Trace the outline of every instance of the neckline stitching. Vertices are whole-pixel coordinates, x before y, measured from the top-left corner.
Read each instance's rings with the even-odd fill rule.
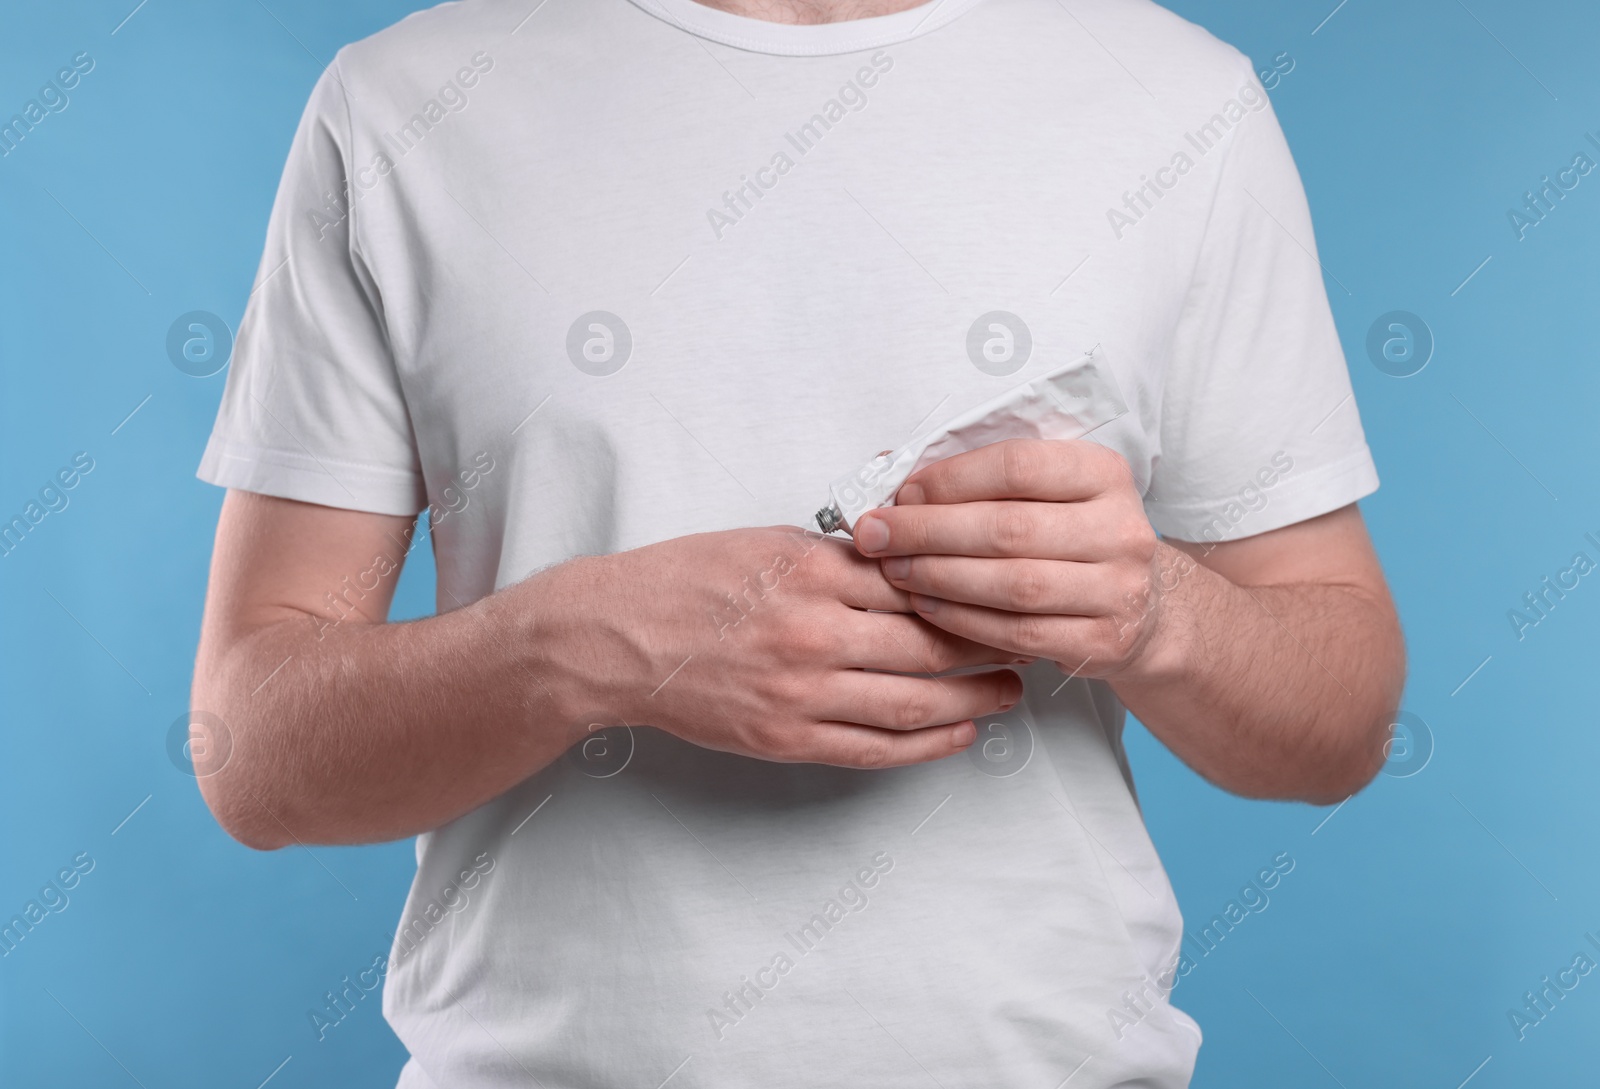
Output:
[[[759,24],[763,22],[694,3],[674,0],[630,0],[638,9],[692,36],[752,52],[778,56],[807,56],[840,55],[903,43],[938,30],[977,5],[982,0],[937,0],[885,16],[801,26],[773,22],[761,26],[762,34],[741,33],[735,28],[716,25],[723,20]],[[858,25],[879,20],[893,21],[896,25],[863,30]],[[801,34],[815,30],[824,39],[811,43],[801,40]],[[932,8],[908,29],[901,25],[925,8]],[[704,16],[698,13],[686,20],[680,14],[695,7],[704,7]]]

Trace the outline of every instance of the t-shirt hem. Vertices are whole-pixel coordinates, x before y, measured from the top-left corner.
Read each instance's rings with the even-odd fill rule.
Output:
[[[1267,503],[1256,511],[1249,510],[1238,493],[1206,501],[1180,503],[1152,502],[1147,512],[1153,527],[1164,537],[1195,543],[1213,543],[1241,539],[1288,526],[1344,507],[1376,492],[1380,482],[1370,450],[1363,442],[1361,448],[1312,472],[1258,491]],[[1231,512],[1234,507],[1241,513],[1235,518]]]
[[[386,515],[413,516],[427,505],[426,490],[420,474],[409,469],[314,456],[304,452],[265,448],[212,434],[196,474],[200,480],[219,486],[332,507]]]

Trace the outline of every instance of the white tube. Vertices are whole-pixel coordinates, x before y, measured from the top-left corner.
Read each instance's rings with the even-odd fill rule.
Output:
[[[938,460],[1010,438],[1077,440],[1129,411],[1103,351],[1098,345],[1083,356],[1032,379],[962,414],[893,452],[882,455],[829,485],[831,503],[816,514],[817,522],[823,533],[852,528],[856,519],[868,510],[891,505],[900,486],[916,471]]]

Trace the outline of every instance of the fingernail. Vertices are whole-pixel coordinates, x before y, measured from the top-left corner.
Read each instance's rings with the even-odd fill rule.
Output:
[[[878,518],[864,518],[857,523],[855,537],[859,548],[869,554],[879,552],[888,547],[890,534],[886,525]]]
[[[907,483],[900,488],[896,495],[896,503],[908,505],[924,503],[925,495],[922,485],[915,483]]]
[[[892,581],[903,581],[909,577],[910,569],[910,559],[902,557],[896,557],[883,561],[883,570],[886,578]]]
[[[952,732],[952,745],[956,748],[961,748],[971,744],[976,735],[975,725],[970,721],[959,724]]]
[[[918,613],[931,614],[938,610],[940,603],[938,599],[917,594],[911,594],[911,600],[912,606]]]

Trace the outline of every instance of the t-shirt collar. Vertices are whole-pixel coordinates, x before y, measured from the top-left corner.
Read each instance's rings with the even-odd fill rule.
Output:
[[[687,32],[712,41],[749,51],[788,56],[834,55],[879,48],[903,42],[941,28],[977,5],[982,0],[933,0],[894,14],[815,25],[791,25],[736,15],[690,0],[632,0],[640,9]]]

